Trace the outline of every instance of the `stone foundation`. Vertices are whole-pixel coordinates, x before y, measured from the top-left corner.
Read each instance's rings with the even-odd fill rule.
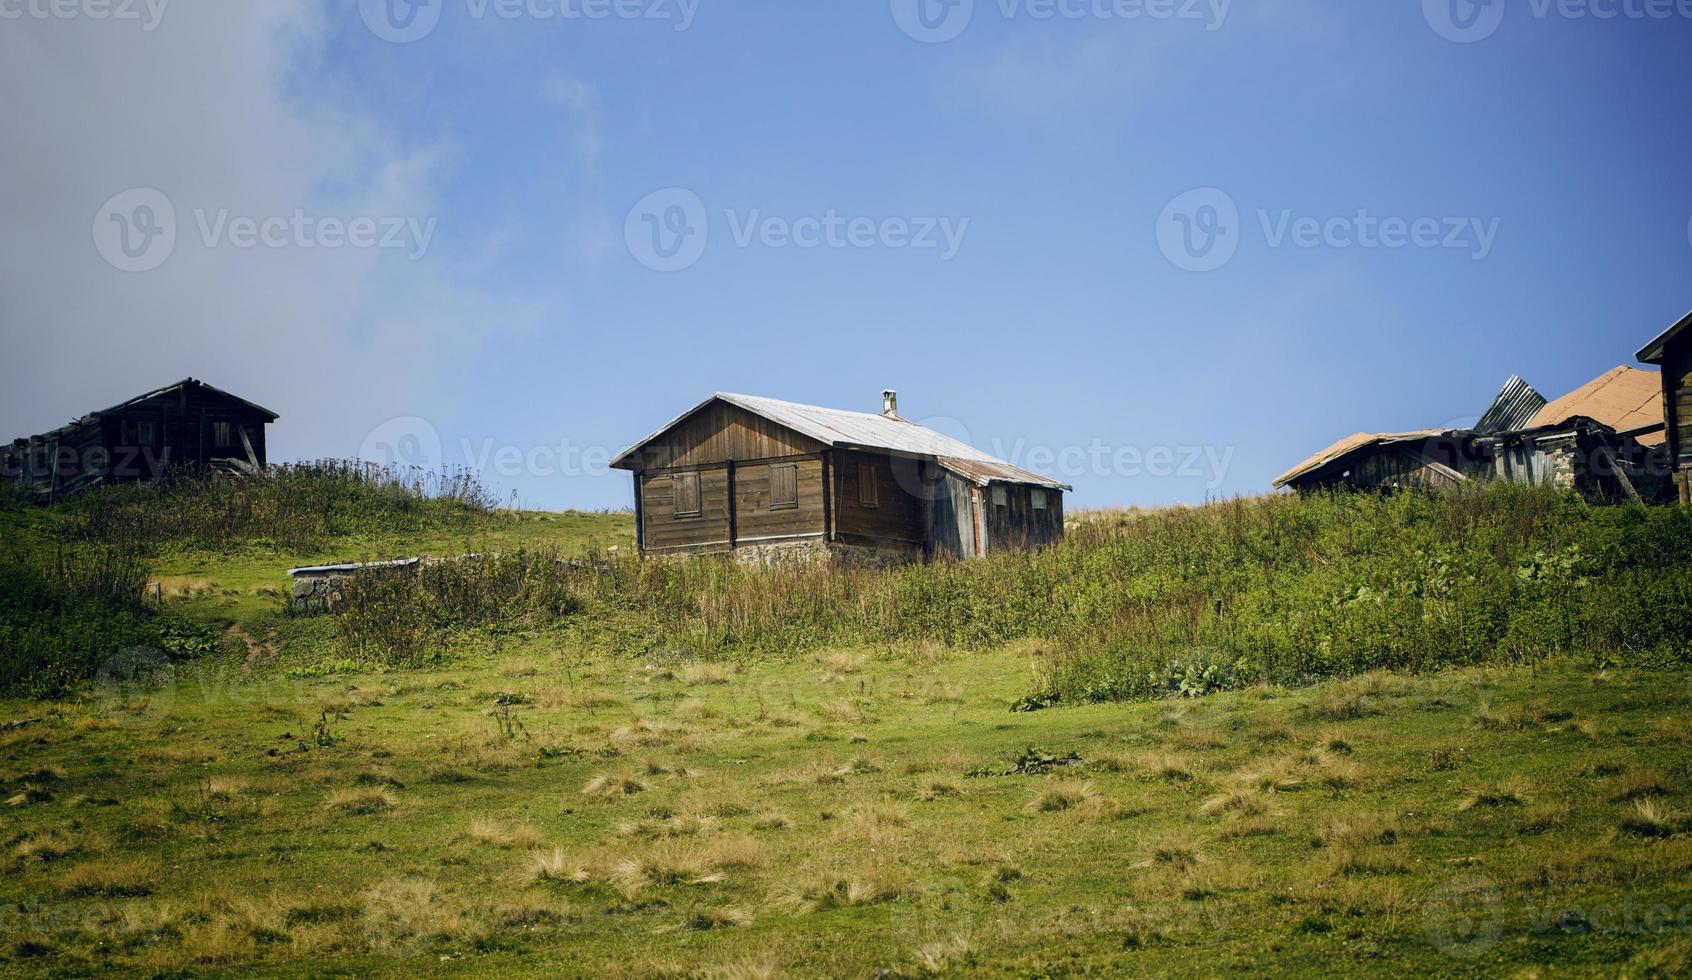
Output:
[[[848,566],[881,568],[906,564],[921,559],[920,549],[910,546],[903,547],[891,546],[879,547],[826,541],[819,537],[785,541],[742,543],[735,548],[733,555],[738,563],[767,566],[826,561]]]

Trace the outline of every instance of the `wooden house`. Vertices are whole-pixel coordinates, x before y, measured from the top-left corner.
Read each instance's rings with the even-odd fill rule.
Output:
[[[1474,429],[1441,429],[1396,433],[1356,433],[1315,454],[1276,479],[1275,486],[1307,491],[1344,487],[1354,489],[1446,489],[1474,479],[1498,479],[1522,484],[1555,486],[1576,490],[1593,501],[1654,499],[1663,492],[1663,423],[1657,397],[1659,381],[1655,373],[1621,366],[1548,403],[1518,378],[1512,378]]]
[[[1692,504],[1692,314],[1688,314],[1640,351],[1637,356],[1639,361],[1660,366],[1660,392],[1668,459],[1674,470],[1674,480],[1681,504]]]
[[[41,500],[58,500],[105,483],[156,481],[173,470],[258,472],[267,465],[265,427],[279,417],[272,411],[191,378],[89,414],[52,432],[19,440],[0,448],[0,476]]]
[[[823,555],[875,561],[971,557],[1047,545],[1063,537],[1063,494],[1069,486],[990,456],[964,443],[899,417],[895,392],[884,392],[882,414],[852,412],[723,392],[705,399],[616,458],[611,465],[634,474],[638,542],[644,556],[732,553],[752,561]]]

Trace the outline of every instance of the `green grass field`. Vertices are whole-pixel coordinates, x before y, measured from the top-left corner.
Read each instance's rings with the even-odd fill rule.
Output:
[[[1666,665],[1599,666],[1586,654],[1407,674],[1379,671],[1311,685],[1250,684],[1206,696],[1012,710],[1067,651],[1053,640],[1021,640],[965,650],[925,641],[692,653],[683,645],[624,650],[594,634],[596,620],[463,630],[444,663],[412,671],[346,664],[328,619],[290,619],[280,609],[287,566],[325,560],[536,548],[577,555],[630,544],[628,515],[489,514],[445,530],[332,537],[308,553],[270,545],[166,549],[155,568],[170,609],[214,627],[215,652],[130,674],[125,661],[61,700],[0,700],[0,972],[24,975],[237,975],[1038,976],[1214,973],[1683,976],[1692,966],[1692,676]],[[8,512],[11,559],[42,548],[54,511]]]

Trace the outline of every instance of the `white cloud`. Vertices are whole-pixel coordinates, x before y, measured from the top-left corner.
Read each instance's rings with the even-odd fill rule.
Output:
[[[273,455],[283,458],[351,453],[369,425],[412,410],[477,339],[465,325],[503,323],[506,311],[442,274],[444,263],[412,262],[403,250],[206,247],[195,213],[239,215],[438,218],[436,195],[451,147],[406,145],[355,101],[312,97],[308,71],[323,55],[327,26],[313,0],[235,3],[224,0],[173,0],[156,32],[112,21],[14,20],[0,34],[0,132],[0,175],[0,346],[8,377],[0,389],[0,438],[29,434],[190,374],[265,404],[284,416],[272,433]],[[96,213],[112,195],[133,187],[158,188],[177,211],[178,242],[168,261],[150,273],[119,273],[96,252],[91,230]],[[430,253],[438,257],[452,228],[442,220]]]

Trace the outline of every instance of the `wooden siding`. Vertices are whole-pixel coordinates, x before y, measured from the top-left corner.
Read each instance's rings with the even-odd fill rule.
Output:
[[[822,535],[826,530],[823,464],[819,455],[760,463],[735,464],[736,511],[736,540],[742,544],[808,535]],[[771,505],[771,475],[773,467],[788,465],[795,467],[797,479],[797,505],[773,509]]]
[[[1662,359],[1665,419],[1670,457],[1677,469],[1692,469],[1692,335],[1682,335],[1669,344]]]
[[[976,557],[980,554],[976,529],[978,517],[977,504],[978,489],[972,482],[952,473],[943,473],[939,486],[930,503],[930,548],[932,557],[953,560]]]
[[[672,473],[642,474],[639,478],[641,486],[640,508],[642,520],[642,538],[649,552],[729,550],[731,538],[731,525],[728,504],[729,475],[726,467],[698,468],[700,491],[700,514],[696,517],[676,517]]]
[[[719,401],[711,404],[667,430],[647,444],[628,468],[649,470],[722,463],[729,460],[760,460],[818,453],[826,447],[816,441],[745,410]]]
[[[983,491],[984,519],[988,554],[1009,550],[1031,550],[1047,546],[1061,539],[1064,531],[1062,492],[1018,484],[994,483]],[[1043,509],[1036,509],[1033,502],[1035,493],[1046,495],[1047,506]]]
[[[199,385],[186,385],[106,411],[5,449],[4,477],[50,499],[74,493],[100,483],[154,481],[173,469],[205,470],[227,460],[249,463],[248,444],[252,447],[251,459],[261,467],[267,465],[266,428],[269,418],[237,400]],[[230,425],[230,446],[216,446],[215,433],[218,422]]]
[[[834,454],[835,494],[837,513],[836,533],[839,540],[850,543],[894,543],[926,545],[928,520],[927,494],[924,490],[925,478],[932,480],[933,464],[921,460],[866,453],[841,451]],[[860,481],[866,474],[875,480],[875,507],[861,504]]]

